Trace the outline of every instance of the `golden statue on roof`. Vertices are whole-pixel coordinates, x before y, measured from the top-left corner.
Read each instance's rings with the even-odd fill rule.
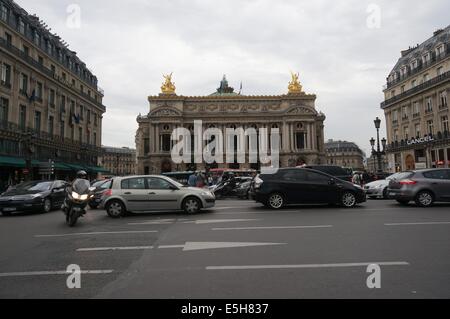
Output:
[[[168,75],[163,75],[165,82],[162,84],[161,89],[162,93],[165,94],[175,94],[175,89],[176,89],[175,85],[172,81],[172,76],[173,72]]]
[[[289,82],[288,89],[288,93],[291,94],[298,94],[302,93],[302,86],[299,81],[299,74],[297,73],[293,73],[291,70],[291,81]]]

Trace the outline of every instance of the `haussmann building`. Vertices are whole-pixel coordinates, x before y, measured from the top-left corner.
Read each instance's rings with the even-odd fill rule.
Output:
[[[388,143],[387,152],[391,172],[424,168],[445,167],[450,167],[450,142],[448,96],[450,91],[450,25],[444,29],[435,31],[433,36],[421,44],[401,52],[401,57],[387,78],[387,84],[384,89],[385,101],[380,105],[385,113]]]
[[[275,128],[279,130],[280,138],[279,167],[293,167],[304,164],[325,164],[326,160],[324,144],[324,125],[325,115],[317,110],[315,106],[316,95],[304,93],[298,79],[298,74],[292,74],[292,79],[289,84],[287,94],[270,96],[257,96],[245,95],[235,92],[224,76],[216,92],[206,96],[184,96],[176,94],[174,84],[168,75],[159,95],[147,97],[150,105],[148,114],[138,116],[137,120],[139,127],[136,134],[137,173],[143,174],[191,170],[200,170],[216,168],[249,169],[260,169],[262,163],[236,163],[224,163],[198,164],[186,163],[176,164],[172,161],[170,153],[174,142],[170,140],[172,132],[176,127],[183,127],[192,132],[195,120],[203,120],[203,129],[212,128],[218,128],[225,134],[225,129],[241,127],[245,130],[251,127],[257,131],[261,128],[267,128],[268,132]],[[248,140],[245,151],[248,158]]]

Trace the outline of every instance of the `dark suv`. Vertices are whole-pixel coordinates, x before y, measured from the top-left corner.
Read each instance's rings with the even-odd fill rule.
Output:
[[[395,179],[390,180],[388,188],[388,197],[396,200],[400,203],[405,205],[414,200],[416,204],[423,207],[431,206],[435,202],[450,202],[450,169],[425,169],[421,170],[403,172],[395,176]]]
[[[351,169],[347,169],[339,166],[331,165],[307,165],[303,167],[306,168],[313,169],[319,171],[320,171],[340,179],[351,182],[352,180],[352,173]]]
[[[257,176],[254,181],[252,188],[252,198],[268,207],[275,209],[279,209],[286,205],[297,204],[340,204],[345,207],[352,207],[359,203],[366,201],[366,194],[362,188],[349,182],[347,182],[322,172],[306,168],[288,168],[284,169],[279,169],[276,174],[262,174]]]

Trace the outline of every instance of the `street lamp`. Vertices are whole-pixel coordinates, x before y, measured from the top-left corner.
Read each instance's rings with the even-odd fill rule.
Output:
[[[377,172],[380,173],[382,172],[381,158],[384,154],[385,156],[386,142],[387,142],[385,138],[384,137],[381,141],[382,145],[382,150],[380,147],[379,128],[380,130],[381,121],[377,116],[375,120],[374,119],[374,124],[377,131],[377,137],[376,142],[373,136],[370,140],[370,142],[372,149],[372,155],[376,157],[378,165]],[[376,151],[375,148],[375,141],[376,143]]]

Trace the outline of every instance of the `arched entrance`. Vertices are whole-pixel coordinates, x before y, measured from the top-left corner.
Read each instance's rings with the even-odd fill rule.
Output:
[[[413,156],[409,154],[409,155],[406,156],[405,163],[406,170],[414,170],[415,168],[415,161]]]

